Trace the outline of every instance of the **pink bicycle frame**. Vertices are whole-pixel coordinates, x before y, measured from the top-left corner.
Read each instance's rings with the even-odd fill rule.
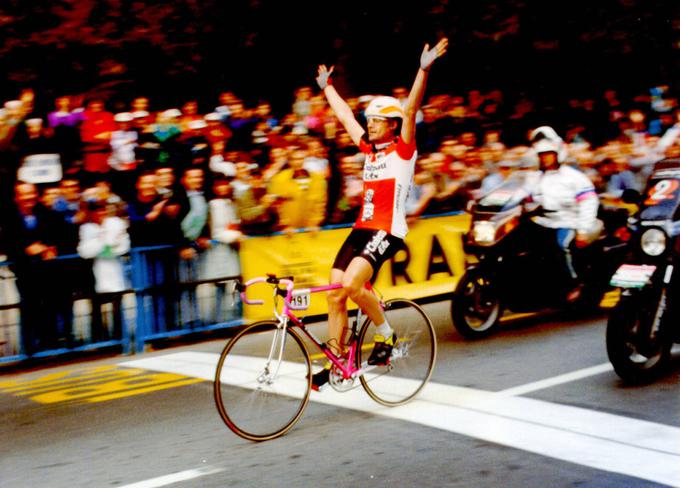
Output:
[[[281,315],[279,317],[280,321],[285,316],[296,326],[314,343],[342,374],[344,379],[349,379],[358,374],[361,370],[354,366],[357,350],[357,341],[352,339],[345,361],[333,353],[327,345],[319,340],[306,328],[301,319],[294,314],[293,310],[305,309],[302,307],[297,307],[289,301],[293,298],[294,284],[292,280],[284,279],[280,279],[276,285],[286,285],[286,295]],[[246,295],[246,290],[248,287],[258,283],[268,283],[268,277],[259,277],[250,280],[244,284],[245,287],[240,295],[243,302],[250,305],[260,305],[265,302],[262,300],[249,300]],[[307,289],[296,290],[298,291],[308,291],[310,294],[334,290],[342,288],[342,284],[337,283],[316,287],[311,287]],[[370,283],[366,283],[365,288],[374,293],[373,289]],[[358,313],[361,313],[360,308]]]

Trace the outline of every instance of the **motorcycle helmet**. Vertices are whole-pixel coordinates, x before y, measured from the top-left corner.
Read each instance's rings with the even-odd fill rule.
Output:
[[[560,149],[560,145],[553,141],[546,139],[542,139],[534,144],[533,148],[537,155],[543,153],[550,152],[554,152],[559,155]]]
[[[540,126],[532,131],[530,135],[530,139],[532,143],[534,143],[542,139],[547,139],[561,141],[561,138],[552,127],[548,126]]]
[[[388,96],[380,96],[373,99],[366,108],[365,113],[366,118],[373,117],[394,118],[403,119],[404,116],[402,107],[400,103],[396,98]]]
[[[558,164],[564,162],[567,156],[567,150],[566,145],[562,139],[551,126],[542,126],[533,130],[530,135],[530,139],[534,150],[537,155],[546,152],[556,152]]]

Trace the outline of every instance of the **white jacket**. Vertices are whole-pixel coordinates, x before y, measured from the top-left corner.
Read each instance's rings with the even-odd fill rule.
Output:
[[[661,138],[658,140],[657,147],[661,153],[663,152],[675,143],[675,142],[680,136],[680,122],[673,124],[673,127],[668,128]]]
[[[235,206],[229,199],[215,198],[209,202],[210,226],[212,239],[226,244],[230,244],[236,241],[242,236],[242,232],[232,227],[240,225]]]
[[[549,212],[544,216],[534,218],[537,224],[550,228],[564,228],[573,229],[579,232],[589,233],[598,227],[597,216],[599,200],[593,185],[589,178],[582,172],[567,165],[561,165],[558,169],[544,172],[540,179],[536,182],[532,192],[534,200]]]
[[[112,293],[126,290],[123,267],[119,257],[130,250],[130,239],[127,229],[127,222],[117,217],[107,217],[101,225],[94,223],[86,223],[80,226],[79,235],[78,253],[82,258],[89,259],[94,258],[93,270],[95,278],[95,288],[98,293]]]
[[[108,161],[110,166],[117,171],[132,169],[136,161],[135,149],[137,146],[138,133],[134,131],[123,131],[120,130],[112,132],[110,143],[112,151]]]

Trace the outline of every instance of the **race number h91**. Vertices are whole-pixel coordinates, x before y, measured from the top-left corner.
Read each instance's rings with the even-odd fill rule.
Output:
[[[310,305],[310,289],[301,289],[299,290],[294,290],[292,294],[291,302],[290,302],[294,309],[299,310],[307,310]]]

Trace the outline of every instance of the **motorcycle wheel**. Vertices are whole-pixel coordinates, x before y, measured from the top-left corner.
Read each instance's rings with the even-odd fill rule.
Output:
[[[500,297],[491,279],[483,272],[478,269],[470,269],[464,274],[459,281],[454,292],[451,308],[453,325],[462,336],[469,339],[476,339],[488,336],[494,332],[497,327],[502,311]]]
[[[649,302],[640,294],[627,296],[623,296],[612,312],[607,323],[606,336],[606,346],[609,359],[617,375],[627,383],[638,384],[650,382],[662,372],[670,359],[670,353],[673,343],[666,337],[661,328],[655,339],[649,339],[649,321],[654,319],[659,300],[654,301],[655,306],[652,311],[644,302]]]

